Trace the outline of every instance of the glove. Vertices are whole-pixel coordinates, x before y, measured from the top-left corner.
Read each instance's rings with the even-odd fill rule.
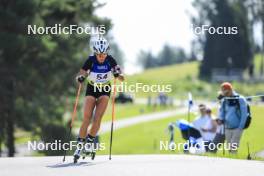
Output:
[[[121,69],[119,65],[116,65],[113,69],[113,73],[114,77],[118,77],[122,72],[121,73]]]
[[[83,83],[85,80],[85,76],[83,75],[79,75],[76,77],[76,81],[80,83]]]

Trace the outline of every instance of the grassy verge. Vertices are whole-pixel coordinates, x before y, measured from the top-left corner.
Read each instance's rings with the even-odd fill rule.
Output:
[[[169,151],[159,150],[159,145],[160,141],[168,141],[168,134],[166,133],[166,129],[169,122],[175,121],[178,119],[185,118],[185,115],[179,115],[177,116],[161,120],[154,121],[133,126],[117,130],[114,133],[113,154],[154,154],[152,153],[160,154],[169,154],[184,153],[181,151],[176,150],[174,151]],[[210,156],[226,157],[231,158],[238,158],[245,159],[247,156],[247,142],[251,143],[250,144],[250,149],[252,153],[264,150],[264,143],[262,134],[264,133],[264,129],[262,113],[264,113],[263,107],[257,106],[252,107],[253,120],[249,129],[245,130],[242,138],[240,147],[237,155],[232,155],[226,154],[223,156],[223,152],[219,152],[216,154],[205,154]],[[101,142],[106,142],[106,150],[97,152],[100,154],[108,154],[109,140],[110,134],[108,133],[101,136]],[[183,142],[185,141],[181,138],[180,131],[176,128],[175,135],[175,142]]]
[[[146,114],[168,110],[175,108],[176,107],[168,106],[167,107],[161,106],[157,106],[155,109],[153,106],[149,106],[142,104],[116,104],[115,107],[115,116],[116,120],[127,118],[129,118],[133,116],[143,115]],[[103,122],[110,121],[112,117],[112,105],[110,102],[103,117]],[[74,125],[79,127],[81,124],[82,118],[82,114],[81,110],[78,114],[78,118]]]

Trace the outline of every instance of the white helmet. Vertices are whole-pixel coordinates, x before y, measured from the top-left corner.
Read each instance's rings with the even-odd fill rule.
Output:
[[[93,43],[93,47],[94,53],[100,54],[101,53],[107,54],[107,53],[109,49],[109,44],[107,40],[102,37],[100,37],[96,39],[95,40]]]

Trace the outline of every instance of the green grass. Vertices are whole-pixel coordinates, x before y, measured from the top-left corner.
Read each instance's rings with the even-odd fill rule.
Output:
[[[134,116],[142,115],[150,113],[163,111],[168,110],[175,108],[175,107],[168,106],[166,107],[158,106],[155,108],[152,106],[150,107],[146,105],[142,104],[116,104],[115,107],[115,118],[116,120],[133,117]],[[112,116],[112,105],[110,102],[107,108],[102,121],[104,122],[109,121],[111,120]],[[82,110],[80,110],[78,114],[78,118],[73,126],[78,127],[81,125],[82,119]]]
[[[210,99],[214,99],[216,98],[220,83],[215,83],[203,81],[198,78],[199,66],[200,63],[196,61],[186,63],[173,65],[149,69],[141,73],[129,76],[126,79],[128,85],[138,83],[142,83],[148,85],[152,85],[156,84],[163,85],[171,85],[172,91],[169,95],[179,99],[186,99],[188,91],[192,93],[196,98]],[[259,93],[263,93],[264,89],[264,83],[256,83],[249,81],[243,83],[239,82],[232,82],[236,91],[244,95],[254,95]],[[139,97],[156,96],[158,93],[146,93],[142,91],[134,94]],[[261,58],[260,55],[256,55],[255,59],[256,67],[256,73],[258,69],[259,70]]]
[[[113,154],[151,154],[155,153],[160,154],[169,154],[182,153],[182,151],[174,150],[176,151],[169,151],[159,150],[159,141],[166,141],[170,139],[166,131],[167,126],[169,122],[173,122],[179,119],[185,118],[187,115],[180,115],[173,117],[169,118],[140,124],[117,130],[114,133]],[[252,153],[264,150],[264,145],[263,136],[264,132],[263,123],[263,119],[262,113],[264,113],[264,108],[260,106],[256,106],[252,108],[253,121],[249,129],[245,130],[241,141],[241,145],[237,155],[232,155],[226,154],[224,157],[245,159],[247,156],[247,142],[251,143],[250,144],[250,149]],[[106,150],[97,152],[99,154],[107,154],[109,145],[109,133],[108,133],[101,136],[101,142],[106,142]],[[175,142],[185,142],[181,137],[180,132],[177,128],[175,131]],[[215,154],[205,154],[209,156],[214,156],[223,157],[222,151]]]
[[[246,146],[248,141],[250,145],[250,149],[253,153],[259,151],[264,150],[264,142],[263,138],[264,130],[264,120],[263,118],[264,110],[263,106],[255,106],[257,107],[252,107],[252,117],[253,115],[252,123],[249,129],[245,130],[241,143],[241,153],[244,155],[248,154],[247,153],[247,148]]]
[[[169,83],[182,79],[186,78],[186,76],[191,77],[196,77],[198,73],[198,62],[187,62],[189,63],[185,63],[168,66],[161,67],[150,69],[145,70],[143,73],[133,75],[133,76],[127,78],[127,81],[130,82],[135,82],[139,81],[140,82],[152,84],[153,83],[161,83],[159,84]],[[159,79],[154,79],[154,78],[158,78]]]
[[[146,114],[156,112],[172,109],[174,107],[164,107],[158,106],[155,108],[151,106],[150,108],[149,106],[142,104],[116,104],[115,107],[115,114],[116,120],[124,118],[128,118],[134,116]],[[108,106],[104,116],[103,121],[110,121],[112,116],[112,105],[110,102],[109,106]]]
[[[169,122],[173,121],[177,119],[177,117],[173,117],[164,120],[160,120],[133,126],[117,130],[114,132],[113,149],[113,153],[116,154],[142,154],[161,153],[159,150],[159,141],[162,140],[167,140],[167,135],[165,131],[166,128]],[[109,140],[110,134],[108,133],[101,136],[101,142],[105,142],[107,146],[109,146]],[[99,152],[97,153],[104,154],[108,153],[108,147],[106,151]],[[179,134],[176,134],[176,138],[179,138]]]
[[[173,95],[174,95],[178,92],[182,92],[191,91],[195,87],[198,89],[202,88],[201,82],[197,81],[198,69],[199,63],[197,62],[190,62],[188,63],[179,64],[168,66],[167,66],[156,68],[146,70],[142,73],[137,74],[130,76],[129,75],[126,79],[127,84],[130,85],[138,83],[142,83],[145,85],[171,85],[172,91],[173,92],[168,94]],[[141,97],[154,96],[158,95],[155,93],[139,91],[138,93],[135,93],[135,95]]]

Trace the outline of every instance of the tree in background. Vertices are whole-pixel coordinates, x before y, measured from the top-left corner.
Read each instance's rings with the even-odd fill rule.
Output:
[[[189,61],[189,59],[186,55],[185,51],[182,48],[172,47],[168,45],[164,45],[164,46],[160,52],[155,56],[154,57],[151,51],[145,52],[147,51],[141,51],[138,57],[138,63],[141,64],[144,69],[152,68],[157,67],[169,65],[186,62],[187,61]]]
[[[138,55],[138,59],[137,59],[139,64],[142,65],[143,68],[146,69],[156,67],[158,66],[158,62],[156,58],[153,55],[151,51],[140,51],[140,53]]]
[[[0,139],[5,139],[9,151],[8,155],[13,157],[15,152],[14,141],[14,130],[15,126],[21,127],[27,130],[34,131],[40,129],[40,133],[47,128],[46,126],[50,124],[63,125],[62,121],[63,107],[65,96],[71,96],[75,95],[74,74],[78,71],[83,60],[87,58],[88,54],[87,46],[89,39],[89,35],[80,35],[76,34],[70,35],[53,35],[49,34],[43,35],[27,35],[27,25],[48,26],[53,26],[58,23],[64,26],[75,25],[84,25],[89,24],[93,26],[101,25],[105,25],[107,30],[110,28],[111,24],[108,19],[101,19],[94,14],[95,10],[101,6],[96,0],[81,0],[77,1],[73,0],[47,0],[43,1],[39,0],[21,0],[15,1],[5,0],[1,0],[0,5],[0,18],[1,22],[0,27],[0,80],[1,84],[0,91],[1,97],[0,106],[1,134]]]
[[[256,52],[257,52],[261,53],[261,57],[260,70],[260,75],[263,76],[264,76],[264,1],[262,0],[245,0],[245,4],[249,7],[250,19],[251,25],[252,27],[255,23],[256,24],[260,23],[262,27],[262,48],[258,50],[258,46],[256,46]]]
[[[178,48],[170,47],[169,45],[165,45],[158,55],[159,65],[162,66],[169,65],[177,63],[181,63],[187,60],[187,57],[184,50],[182,48]]]
[[[111,39],[110,42],[110,49],[109,54],[113,56],[122,68],[123,66],[124,68],[124,54],[120,48],[117,43],[114,42],[113,43]]]
[[[232,63],[232,68],[248,69],[252,62],[253,55],[251,45],[252,47],[252,34],[249,29],[248,10],[243,2],[238,0],[195,0],[193,5],[197,10],[199,14],[197,18],[193,18],[194,25],[200,26],[204,24],[208,24],[214,27],[238,27],[238,34],[225,35],[213,34],[206,33],[205,36],[201,36],[199,39],[203,47],[203,59],[200,68],[200,77],[207,77],[211,75],[212,69],[217,68],[226,68],[231,59]]]

